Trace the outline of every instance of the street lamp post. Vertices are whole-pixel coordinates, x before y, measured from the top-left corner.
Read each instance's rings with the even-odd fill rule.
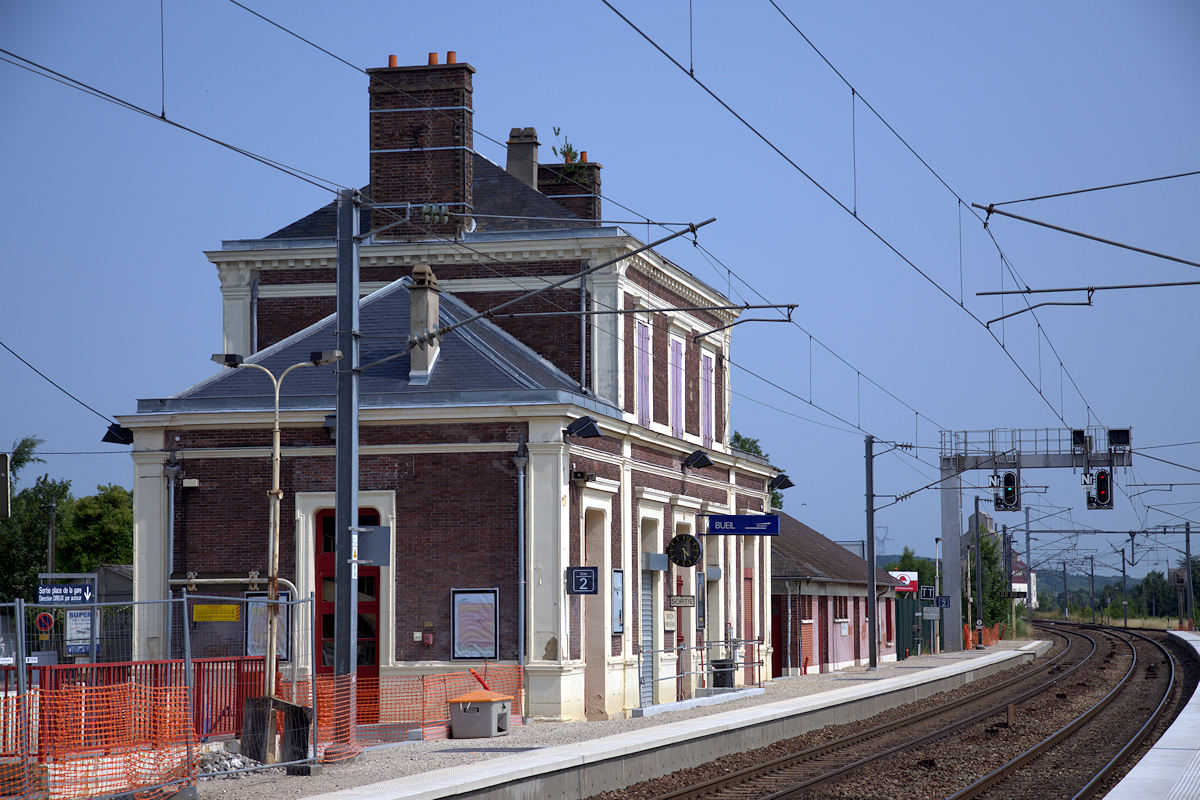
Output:
[[[339,350],[313,351],[308,361],[296,363],[286,368],[278,378],[265,366],[244,361],[242,356],[237,354],[214,354],[211,360],[229,367],[253,367],[265,373],[272,380],[274,393],[272,444],[272,478],[270,496],[268,554],[268,596],[267,637],[265,657],[265,696],[271,697],[275,696],[278,630],[278,564],[279,536],[282,490],[280,484],[281,447],[280,434],[280,388],[283,380],[293,371],[301,367],[328,365],[343,357]]]

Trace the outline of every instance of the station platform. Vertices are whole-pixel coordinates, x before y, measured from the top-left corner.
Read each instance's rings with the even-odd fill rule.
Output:
[[[1193,800],[1200,797],[1200,694],[1195,694],[1167,731],[1112,790],[1105,795],[1106,800],[1144,800],[1148,798],[1160,798],[1164,800]],[[1200,658],[1200,633],[1171,631],[1170,635],[1186,643]]]
[[[369,783],[342,772],[327,792],[310,783],[306,787],[310,800],[430,800],[455,797],[575,800],[702,764],[727,754],[758,748],[832,724],[851,722],[958,687],[1033,659],[1050,649],[1049,641],[1003,643],[988,649],[928,655],[882,664],[875,670],[853,667],[828,674],[777,678],[764,690],[730,693],[728,711],[717,705],[688,711],[659,708],[654,716],[600,723],[532,723],[501,739],[445,741],[435,753],[459,752],[477,757],[459,764]],[[372,769],[352,770],[360,775],[396,774],[382,760]],[[404,743],[390,751],[410,763],[420,755]],[[543,726],[554,744],[538,746]],[[571,740],[592,729],[597,737]],[[332,771],[321,778],[336,778]]]

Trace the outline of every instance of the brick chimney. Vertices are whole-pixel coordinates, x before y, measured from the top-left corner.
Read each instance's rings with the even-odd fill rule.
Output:
[[[472,66],[457,61],[455,52],[448,52],[445,64],[438,64],[438,53],[430,53],[427,65],[399,67],[391,56],[388,67],[368,69],[370,113],[369,136],[370,170],[370,198],[376,203],[399,205],[391,211],[404,215],[406,202],[414,205],[410,217],[417,227],[401,225],[379,234],[379,238],[411,240],[430,239],[430,232],[440,236],[456,236],[469,224],[467,216],[472,212],[473,153]],[[450,218],[443,223],[436,212],[426,221],[422,206],[445,206]],[[372,212],[372,227],[378,227],[396,219],[390,213],[378,210]]]
[[[436,329],[439,325],[439,294],[437,278],[427,264],[418,264],[413,270],[411,278],[410,337],[418,337]],[[427,384],[440,350],[440,340],[433,338],[428,343],[420,344],[410,350],[409,383],[419,385]]]
[[[532,127],[512,128],[507,143],[507,154],[506,171],[523,182],[534,190],[538,190],[538,152],[539,144],[536,129]]]
[[[601,220],[601,181],[600,176],[601,164],[588,162],[586,151],[580,153],[580,159],[570,163],[541,164],[537,172],[537,190],[584,219]]]

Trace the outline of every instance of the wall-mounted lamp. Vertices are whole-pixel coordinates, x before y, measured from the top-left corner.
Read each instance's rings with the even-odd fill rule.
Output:
[[[329,414],[325,416],[323,425],[328,435],[331,442],[336,442],[336,435],[337,419],[336,414]]]
[[[108,427],[106,432],[102,439],[102,443],[109,443],[123,445],[131,445],[133,442],[133,436],[132,431],[119,425],[118,423],[112,423]]]
[[[714,463],[703,449],[697,449],[682,460],[682,467],[685,469],[699,469],[709,467]]]
[[[570,423],[563,431],[564,442],[568,437],[587,438],[597,438],[603,436],[595,419],[589,416],[583,416]]]
[[[767,485],[770,491],[789,489],[795,485],[790,479],[788,475],[781,473],[769,481]]]

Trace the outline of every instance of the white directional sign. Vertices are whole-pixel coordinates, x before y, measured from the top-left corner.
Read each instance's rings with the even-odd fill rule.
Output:
[[[80,604],[92,602],[95,596],[90,585],[72,584],[54,585],[38,584],[37,589],[37,604]]]

